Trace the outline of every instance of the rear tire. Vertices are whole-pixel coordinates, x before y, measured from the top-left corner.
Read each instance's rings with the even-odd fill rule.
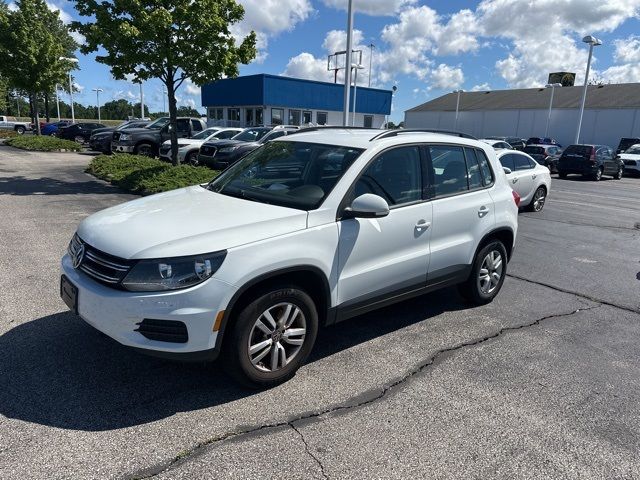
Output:
[[[567,174],[568,173],[564,172],[559,171],[558,174],[560,179],[565,179],[567,178]]]
[[[603,168],[601,167],[593,174],[592,179],[595,181],[600,181],[602,177],[603,172]]]
[[[199,166],[198,157],[198,153],[197,151],[195,152],[190,152],[186,155],[184,163],[190,165],[195,166]]]
[[[531,202],[527,205],[526,210],[533,212],[540,212],[543,210],[546,199],[547,193],[545,186],[539,186],[534,193]]]
[[[24,134],[26,130],[24,126],[19,126],[15,128],[15,130],[18,135],[22,135]]]
[[[505,246],[500,240],[492,240],[478,251],[474,260],[469,278],[466,282],[458,286],[459,292],[464,298],[477,305],[483,305],[492,302],[502,288],[507,271],[507,255]]]
[[[275,286],[254,296],[238,314],[233,317],[223,343],[223,360],[231,376],[240,383],[251,388],[270,388],[286,381],[293,377],[300,366],[304,363],[312,349],[317,335],[318,317],[316,306],[311,298],[307,293],[295,286]]]

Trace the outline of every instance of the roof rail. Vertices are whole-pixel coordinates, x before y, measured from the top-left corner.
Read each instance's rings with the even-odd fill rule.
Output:
[[[477,138],[471,135],[461,132],[448,130],[434,129],[421,129],[401,129],[385,131],[377,135],[369,140],[372,141],[391,137],[396,136],[403,133],[434,133],[446,135],[457,136],[462,138],[466,138],[474,140],[477,140]]]
[[[380,130],[377,129],[366,127],[347,126],[329,125],[320,125],[314,126],[304,127],[300,128],[299,132],[310,132],[314,131],[334,129],[347,130]]]

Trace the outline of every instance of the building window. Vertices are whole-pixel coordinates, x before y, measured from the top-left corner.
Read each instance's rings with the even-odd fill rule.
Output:
[[[263,109],[261,108],[256,108],[255,112],[255,124],[258,126],[260,126],[264,124],[263,111]]]
[[[317,122],[315,122],[319,125],[325,125],[327,124],[327,120],[328,114],[327,112],[317,112]]]
[[[291,125],[300,125],[301,117],[301,111],[299,110],[291,110],[290,108],[289,113],[289,119],[288,124]]]
[[[303,125],[307,125],[311,123],[312,121],[312,112],[310,111],[304,111],[303,114]]]
[[[271,119],[271,123],[274,125],[282,125],[283,123],[284,114],[284,110],[279,108],[272,108]]]
[[[248,126],[255,126],[254,121],[254,109],[248,108],[246,110],[245,118],[246,116],[245,125]]]
[[[228,120],[231,122],[235,122],[239,123],[240,121],[240,109],[238,108],[228,108],[227,112],[228,116]]]
[[[223,109],[221,108],[209,108],[209,118],[212,120],[223,120],[224,118]]]
[[[364,127],[367,128],[372,128],[373,124],[373,116],[371,115],[365,115],[364,118]]]

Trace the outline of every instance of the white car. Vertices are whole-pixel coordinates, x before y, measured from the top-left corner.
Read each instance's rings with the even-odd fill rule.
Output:
[[[198,165],[198,152],[201,145],[208,141],[222,140],[231,138],[242,132],[243,128],[233,128],[211,127],[202,131],[190,138],[178,138],[178,158],[180,162],[194,165]],[[164,160],[171,161],[171,140],[166,140],[159,149],[159,157]]]
[[[209,183],[140,198],[99,212],[82,221],[62,260],[61,295],[66,304],[89,324],[121,343],[151,354],[185,358],[212,359],[219,355],[227,367],[242,383],[268,387],[290,378],[306,359],[314,344],[319,326],[329,325],[445,286],[458,285],[462,294],[477,305],[491,302],[501,289],[514,246],[518,219],[518,197],[509,185],[492,148],[472,138],[407,130],[390,131],[318,127],[282,137],[254,150]]]
[[[504,141],[500,140],[490,139],[481,139],[479,140],[490,145],[496,150],[514,150],[512,146],[508,143]]]
[[[551,187],[551,179],[550,170],[546,167],[538,163],[531,157],[528,154],[514,150],[510,151],[503,150],[497,152],[498,158],[503,167],[510,185],[521,196],[521,205],[530,211],[539,212],[543,210],[546,199],[549,194]]]
[[[619,158],[624,161],[624,171],[626,174],[633,173],[640,176],[640,144],[635,144],[630,147],[622,153],[618,154]]]

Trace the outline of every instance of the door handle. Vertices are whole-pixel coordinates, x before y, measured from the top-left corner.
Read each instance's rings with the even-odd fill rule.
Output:
[[[512,181],[513,185],[514,184],[518,182],[518,178],[513,178]]]
[[[415,226],[416,229],[420,230],[425,229],[425,230],[429,228],[431,226],[431,222],[426,222],[428,221],[420,220]]]
[[[489,213],[489,209],[485,206],[483,206],[479,209],[478,214],[478,215],[481,219]]]
[[[538,176],[535,174],[534,174],[532,175],[532,179],[534,179]]]

